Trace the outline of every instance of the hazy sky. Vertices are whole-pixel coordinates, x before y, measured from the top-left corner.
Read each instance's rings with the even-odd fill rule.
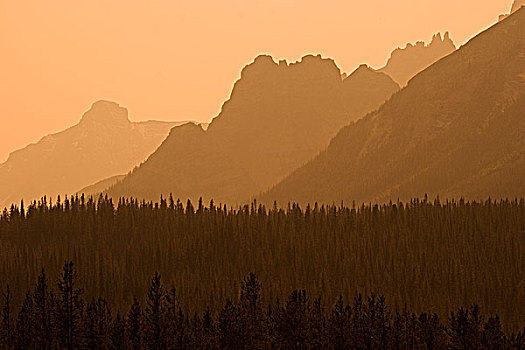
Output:
[[[437,31],[450,31],[455,43],[463,43],[475,34],[496,22],[499,14],[509,12],[512,0],[386,0],[366,1],[344,0],[223,0],[219,1],[179,0],[0,0],[0,162],[6,159],[9,152],[36,141],[46,134],[61,130],[76,123],[93,102],[99,99],[113,100],[128,108],[132,120],[156,119],[163,120],[208,120],[219,112],[242,68],[261,52],[294,61],[308,53],[317,53],[334,58],[343,71],[350,72],[362,62],[377,68],[385,64],[392,49],[419,40],[428,41]]]

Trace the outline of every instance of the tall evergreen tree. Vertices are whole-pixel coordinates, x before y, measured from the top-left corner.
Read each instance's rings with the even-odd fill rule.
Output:
[[[0,318],[1,316],[0,333],[0,347],[7,349],[11,349],[13,344],[13,335],[12,312],[11,297],[10,288],[8,284],[6,287],[6,291],[2,293],[2,300],[1,311]]]
[[[220,312],[218,317],[219,339],[220,344],[222,349],[226,349],[231,350],[239,348],[244,349],[244,334],[242,329],[243,325],[240,320],[240,313],[238,308],[229,300],[227,300],[225,305]]]
[[[127,319],[127,332],[130,343],[133,350],[140,350],[144,348],[143,345],[144,341],[143,336],[143,315],[141,307],[139,301],[135,298],[133,303],[129,311]]]
[[[300,291],[293,291],[290,296],[282,313],[281,319],[281,323],[279,328],[281,341],[284,348],[291,349],[305,349],[310,342],[309,335],[309,324],[308,320],[309,306],[309,301],[306,295],[306,290]]]
[[[352,313],[349,307],[345,305],[342,296],[340,296],[335,305],[330,315],[328,323],[329,325],[329,334],[335,349],[338,350],[347,349],[351,347],[352,341],[349,337],[352,335],[351,322],[351,315]]]
[[[82,338],[81,329],[81,321],[84,305],[81,297],[82,293],[82,289],[76,287],[76,282],[77,274],[72,261],[66,261],[63,266],[60,280],[58,282],[58,287],[57,314],[59,323],[59,328],[58,333],[60,340],[61,347],[69,350],[77,348],[81,345]]]
[[[311,348],[314,350],[326,349],[328,346],[326,330],[327,328],[326,322],[325,311],[322,302],[321,297],[317,297],[314,301],[310,310],[309,317],[309,331]]]
[[[261,284],[255,275],[256,274],[250,273],[244,280],[241,286],[241,292],[239,300],[239,308],[241,327],[242,332],[243,330],[242,343],[243,349],[252,349],[256,350],[265,348],[268,342],[268,331],[266,327],[266,322],[265,315],[262,304]]]
[[[34,348],[34,315],[33,300],[30,292],[27,293],[20,311],[18,314],[16,325],[16,334],[15,349],[30,349]]]
[[[100,297],[97,301],[93,301],[87,306],[84,318],[85,345],[87,349],[106,349],[110,347],[110,331],[112,324],[112,319],[110,311],[105,300]]]
[[[483,328],[482,342],[483,348],[488,349],[495,350],[499,350],[504,348],[505,344],[505,336],[501,328],[501,323],[498,315],[493,317],[489,317]]]
[[[51,319],[53,312],[51,302],[50,293],[48,285],[48,280],[43,268],[37,282],[33,295],[34,314],[35,324],[35,344],[38,349],[51,349],[53,346],[53,330],[51,324],[52,320]]]
[[[148,291],[147,298],[147,302],[145,310],[145,331],[146,343],[149,349],[164,349],[166,346],[165,322],[166,324],[166,297],[164,288],[161,282],[161,276],[157,273],[155,273]]]
[[[113,349],[113,350],[129,348],[129,344],[128,340],[126,336],[126,325],[125,320],[118,311],[115,317],[112,322],[109,333],[110,345],[109,349]]]

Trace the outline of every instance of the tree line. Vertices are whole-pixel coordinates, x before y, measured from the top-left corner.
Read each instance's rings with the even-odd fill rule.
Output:
[[[18,313],[14,314],[9,286],[2,295],[0,315],[0,346],[4,349],[237,349],[434,349],[525,349],[525,330],[508,335],[504,333],[499,316],[484,317],[478,305],[458,309],[443,321],[436,313],[428,312],[417,314],[408,310],[391,309],[383,296],[370,295],[366,298],[359,294],[349,304],[340,296],[332,307],[327,308],[320,297],[311,298],[305,290],[293,290],[282,303],[278,300],[268,305],[263,304],[261,283],[252,272],[243,279],[236,299],[226,301],[222,307],[216,310],[208,308],[202,313],[182,311],[176,289],[165,289],[158,272],[152,277],[143,305],[136,297],[124,313],[114,312],[106,300],[100,297],[87,302],[83,298],[83,291],[77,285],[77,275],[73,263],[65,261],[55,289],[49,282],[46,273],[42,270],[34,287],[26,293]]]
[[[45,198],[37,202],[12,206],[0,215],[0,286],[10,285],[12,304],[18,308],[23,305],[25,292],[32,289],[42,267],[51,276],[58,276],[64,260],[74,261],[78,270],[78,280],[88,301],[102,295],[114,311],[125,312],[136,298],[143,305],[147,291],[145,283],[155,271],[161,273],[167,286],[177,286],[179,305],[185,314],[191,312],[200,315],[208,309],[219,310],[227,300],[235,300],[244,276],[252,272],[258,276],[263,286],[262,298],[265,305],[287,299],[289,291],[306,289],[310,294],[331,302],[342,296],[344,300],[352,300],[355,295],[377,293],[386,297],[393,309],[409,309],[415,313],[430,312],[445,320],[451,311],[466,305],[480,304],[487,315],[499,315],[505,333],[519,332],[525,324],[525,203],[523,199],[475,202],[417,199],[404,203],[323,206],[314,204],[302,207],[292,203],[284,207],[266,207],[255,203],[235,208],[213,203],[182,202],[169,197],[155,203],[129,199],[87,198],[77,196],[51,201]]]

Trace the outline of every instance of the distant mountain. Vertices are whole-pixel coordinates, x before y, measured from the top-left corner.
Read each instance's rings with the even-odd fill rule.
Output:
[[[241,77],[235,84],[229,100],[224,103],[221,113],[213,120],[206,131],[199,127],[190,124],[174,128],[161,146],[147,161],[108,191],[111,196],[133,196],[149,199],[158,199],[160,195],[172,193],[175,197],[196,199],[200,197],[234,204],[271,187],[295,169],[304,164],[325,148],[341,127],[376,109],[400,88],[390,77],[363,66],[346,78],[342,78],[340,70],[332,60],[310,55],[296,63],[276,62],[269,56],[258,57],[242,70]]]
[[[265,202],[276,200],[283,204],[289,201],[339,203],[343,199],[348,205],[352,202],[373,201],[404,200],[427,193],[431,197],[481,199],[525,196],[525,9],[521,9],[503,21],[477,36],[457,51],[436,63],[412,79],[406,88],[396,94],[376,112],[342,129],[332,141],[328,149],[306,165],[295,172],[262,197]]]
[[[393,51],[385,67],[378,70],[387,74],[402,87],[406,85],[408,81],[418,73],[442,58],[456,50],[456,47],[447,31],[442,38],[440,33],[434,35],[431,41],[428,45],[421,41],[418,42],[414,45],[409,43],[405,48],[399,48]]]
[[[521,7],[525,6],[525,0],[515,0],[512,5],[510,14],[512,14],[519,10]],[[508,17],[510,15],[508,14],[502,14],[504,15],[500,15],[499,18],[500,21]]]
[[[150,121],[133,123],[129,121],[127,110],[114,102],[100,101],[93,104],[90,110],[86,112],[78,124],[61,132],[46,136],[36,143],[11,153],[7,161],[0,165],[0,206],[8,206],[23,199],[27,202],[37,199],[44,195],[52,196],[72,194],[84,187],[113,175],[126,173],[146,159],[163,141],[171,128],[182,123]]]

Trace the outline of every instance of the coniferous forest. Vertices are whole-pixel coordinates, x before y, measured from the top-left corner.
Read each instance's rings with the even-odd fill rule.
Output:
[[[106,198],[71,197],[51,203],[46,199],[26,205],[13,206],[0,215],[0,282],[2,287],[0,340],[5,349],[107,348],[300,349],[408,349],[483,349],[524,348],[525,300],[525,199],[478,202],[429,200],[425,199],[379,205],[299,206],[295,204],[268,208],[256,203],[237,208],[211,203],[185,203],[169,198],[156,203],[122,199],[117,204]]]

